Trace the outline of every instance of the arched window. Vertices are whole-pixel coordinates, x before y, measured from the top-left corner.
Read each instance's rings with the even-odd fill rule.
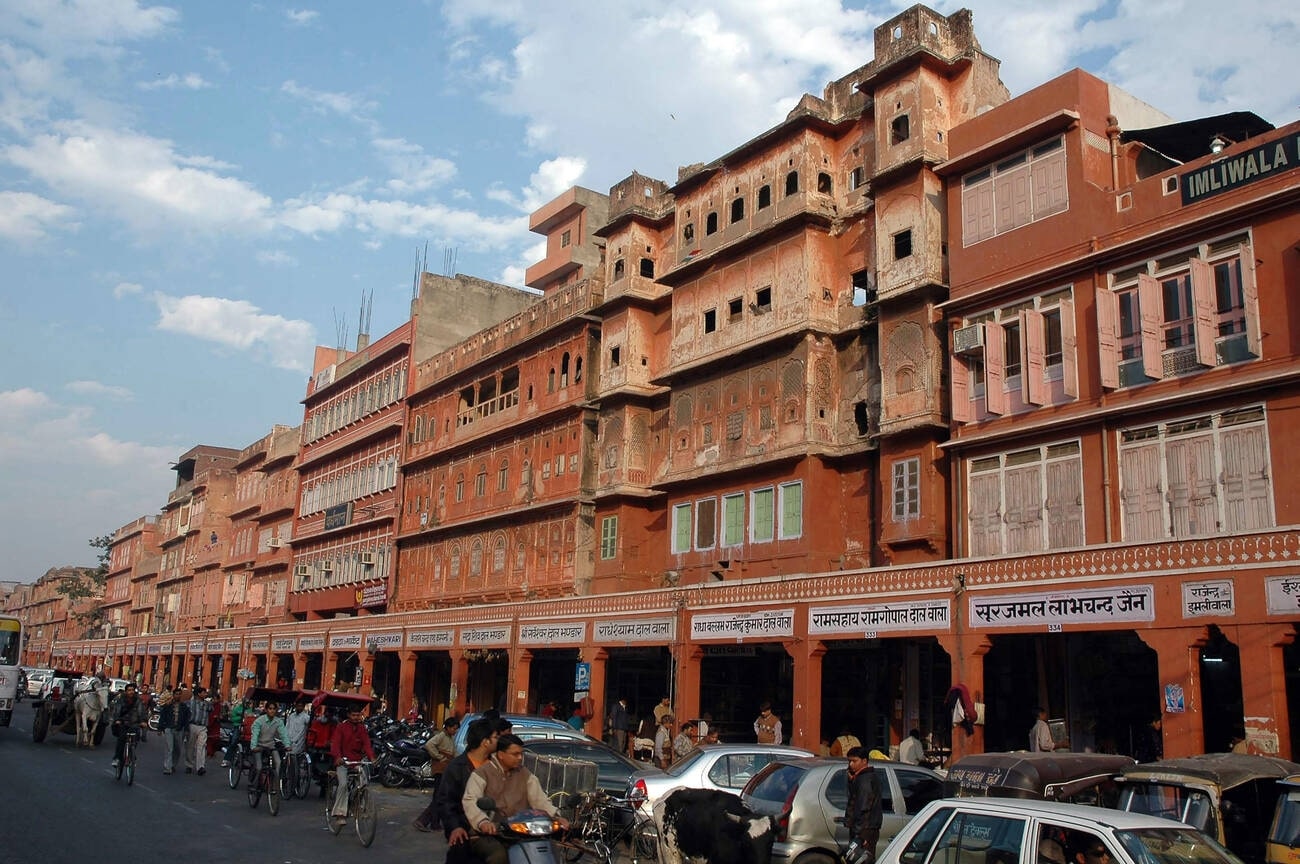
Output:
[[[476,538],[471,546],[469,575],[472,577],[478,577],[482,575],[483,561],[483,547],[482,540]]]
[[[562,356],[560,371],[560,387],[564,388],[568,386],[570,359],[570,356],[568,352],[564,352]]]
[[[509,471],[509,464],[508,460],[502,460],[498,467],[498,480],[497,487],[498,491],[506,491],[508,487]]]
[[[464,488],[465,482],[463,473],[457,476],[455,487],[455,499],[458,503],[464,500]]]

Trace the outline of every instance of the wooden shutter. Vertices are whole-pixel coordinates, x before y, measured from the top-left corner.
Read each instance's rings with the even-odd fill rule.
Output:
[[[1121,483],[1120,495],[1123,525],[1123,541],[1133,541],[1163,539],[1166,534],[1164,524],[1164,500],[1161,482],[1160,449],[1158,440],[1141,445],[1123,448],[1120,455]]]
[[[985,344],[984,348],[985,360],[985,392],[986,410],[991,414],[1004,415],[1007,411],[1007,402],[1005,390],[1005,335],[1002,327],[994,321],[986,321],[983,326],[985,327]]]
[[[1190,260],[1190,269],[1193,303],[1195,343],[1197,361],[1201,366],[1212,367],[1217,365],[1215,346],[1218,334],[1217,325],[1217,300],[1215,294],[1215,281],[1212,267],[1199,257]]]
[[[995,219],[995,232],[1001,233],[1021,226],[1031,221],[1030,177],[1028,164],[997,173],[994,179]]]
[[[1263,529],[1274,527],[1271,486],[1266,431],[1264,424],[1226,429],[1221,434],[1221,442],[1223,466],[1222,485],[1224,500],[1224,532],[1230,532]]]
[[[1081,456],[1050,460],[1046,467],[1048,548],[1055,549],[1074,547],[1084,545],[1082,494],[1082,479]]]
[[[1044,502],[1042,464],[1036,463],[1007,469],[1005,473],[1006,527],[1006,553],[1042,551],[1044,543],[1042,519]]]
[[[963,245],[969,246],[992,236],[994,220],[993,205],[993,183],[989,180],[964,188],[962,197],[963,237]]]
[[[1094,294],[1098,323],[1098,346],[1100,381],[1102,388],[1115,389],[1119,387],[1119,366],[1121,358],[1121,351],[1119,341],[1119,295],[1099,285],[1095,290]],[[1062,317],[1063,327],[1065,318],[1063,311]]]
[[[1140,317],[1143,371],[1147,377],[1158,380],[1163,378],[1163,367],[1162,352],[1163,340],[1161,332],[1163,315],[1163,304],[1160,283],[1153,277],[1142,273],[1138,281],[1138,297],[1140,309]]]
[[[1019,315],[1020,322],[1021,384],[1022,399],[1026,404],[1043,405],[1046,400],[1044,377],[1044,330],[1043,315],[1035,309],[1022,309]]]
[[[781,518],[780,535],[782,539],[796,538],[802,536],[802,483],[792,483],[780,486],[781,508]]]
[[[970,373],[968,365],[963,356],[953,353],[950,357],[951,370],[950,375],[950,406],[951,416],[954,421],[963,423],[968,422],[972,419],[970,389],[969,381]]]
[[[1248,351],[1257,358],[1262,358],[1261,327],[1255,261],[1252,247],[1242,245],[1240,252],[1240,258],[1245,326]]]
[[[997,470],[970,475],[968,520],[970,552],[973,557],[1002,554],[1001,475]]]
[[[1077,398],[1079,394],[1078,375],[1077,340],[1075,321],[1075,311],[1072,298],[1064,298],[1059,302],[1062,352],[1062,381],[1064,394],[1069,397]],[[1115,370],[1117,379],[1118,367],[1116,362]]]
[[[677,553],[688,552],[691,548],[691,538],[692,526],[691,521],[692,509],[690,504],[675,506],[673,510],[673,529],[674,535],[673,552]]]
[[[1166,468],[1168,479],[1168,497],[1173,537],[1202,536],[1215,533],[1218,529],[1218,506],[1216,496],[1217,477],[1214,467],[1214,443],[1212,435],[1208,433],[1171,439],[1166,442]]]
[[[1049,155],[1038,159],[1032,165],[1033,199],[1033,218],[1037,220],[1056,212],[1066,209],[1068,203],[1065,150],[1062,146]]]

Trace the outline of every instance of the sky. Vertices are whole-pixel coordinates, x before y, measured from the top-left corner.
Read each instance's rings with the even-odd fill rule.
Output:
[[[299,425],[314,345],[355,344],[363,296],[371,298],[370,334],[377,338],[405,321],[417,268],[521,284],[525,267],[543,257],[543,239],[527,232],[528,213],[575,184],[603,192],[633,171],[674,183],[678,166],[713,160],[781,121],[798,99],[871,60],[873,28],[911,4],[828,0],[548,0],[400,0],[295,4],[126,0],[3,0],[0,4],[0,547],[6,562],[0,581],[32,582],[54,566],[95,564],[90,540],[160,509],[176,480],[170,464],[197,443],[243,449],[280,424]],[[1250,109],[1279,126],[1300,116],[1300,80],[1294,75],[1300,4],[1254,0],[968,0],[983,50],[1002,60],[1002,78],[1014,96],[1078,65],[1180,120]],[[949,14],[964,4],[936,1],[932,7]]]

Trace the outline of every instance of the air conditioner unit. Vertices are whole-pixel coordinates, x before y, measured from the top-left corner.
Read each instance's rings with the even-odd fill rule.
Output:
[[[294,570],[295,576],[302,577],[306,577],[310,576],[310,566],[303,564],[295,566]]]
[[[984,327],[982,322],[972,325],[959,328],[953,331],[953,352],[959,354],[970,354],[982,351],[984,346]]]
[[[372,566],[376,564],[376,556],[374,552],[365,551],[360,553],[360,563],[364,566]]]
[[[332,573],[333,567],[331,562],[323,562],[319,565],[319,569],[321,573]]]
[[[280,538],[276,537],[271,537],[267,542],[268,548],[273,549],[277,549],[281,548],[283,542]]]

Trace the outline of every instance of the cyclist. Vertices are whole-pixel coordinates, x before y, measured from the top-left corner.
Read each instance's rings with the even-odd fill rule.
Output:
[[[265,706],[265,712],[254,720],[250,737],[250,745],[254,758],[254,771],[251,785],[257,784],[263,765],[263,751],[272,751],[275,774],[278,778],[281,767],[281,748],[288,748],[289,740],[283,720],[278,717],[278,705],[272,701],[268,701]]]
[[[290,744],[290,752],[296,755],[304,752],[307,745],[307,734],[311,719],[306,700],[299,700],[283,719]]]
[[[115,768],[120,767],[126,743],[125,731],[132,727],[139,727],[142,739],[147,732],[148,710],[143,700],[139,698],[135,683],[129,683],[124,687],[122,695],[115,704],[112,714],[111,729],[117,740],[112,766]]]
[[[331,813],[336,820],[346,820],[348,807],[348,774],[347,761],[360,761],[363,757],[373,761],[375,757],[367,729],[362,721],[362,708],[354,705],[349,708],[347,721],[338,725],[334,732],[331,748],[331,755],[335,764],[338,783]]]

